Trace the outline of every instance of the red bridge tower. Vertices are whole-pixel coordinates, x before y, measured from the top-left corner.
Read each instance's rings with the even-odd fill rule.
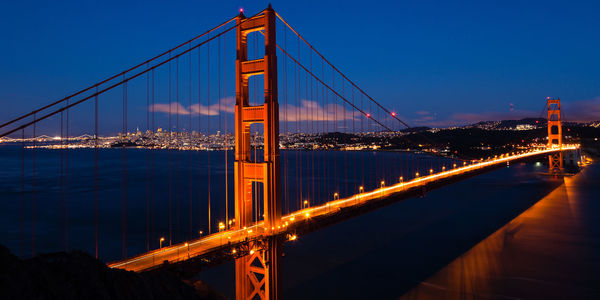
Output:
[[[237,18],[236,98],[235,115],[235,221],[237,229],[253,226],[253,209],[258,211],[259,207],[253,207],[253,182],[263,183],[265,241],[263,247],[251,246],[246,255],[236,259],[236,299],[243,299],[278,299],[278,270],[280,245],[272,229],[276,229],[280,226],[281,212],[280,164],[279,141],[279,111],[277,95],[277,70],[275,14],[270,5],[261,15],[248,19],[241,13]],[[250,126],[254,123],[262,123],[264,127],[264,162],[251,161]],[[259,30],[263,32],[265,37],[265,54],[263,58],[248,61],[247,44],[247,36],[251,33],[258,34]],[[249,106],[249,77],[262,74],[264,78],[264,105]]]
[[[548,148],[558,148],[562,149],[562,128],[561,121],[560,100],[559,98],[553,99],[547,97],[548,125]],[[549,155],[549,173],[554,174],[561,174],[563,171],[563,151],[559,151]]]

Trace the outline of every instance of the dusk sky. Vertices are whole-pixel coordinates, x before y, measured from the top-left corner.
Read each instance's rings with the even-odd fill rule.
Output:
[[[443,1],[272,1],[273,8],[286,19],[323,54],[363,89],[385,105],[396,111],[412,126],[446,126],[487,120],[539,117],[547,96],[562,98],[566,121],[600,120],[600,1],[463,1],[450,3]],[[232,17],[242,8],[251,15],[265,8],[269,2],[252,1],[11,1],[5,3],[0,11],[0,34],[3,40],[0,52],[0,120],[4,121],[65,96],[174,46]]]

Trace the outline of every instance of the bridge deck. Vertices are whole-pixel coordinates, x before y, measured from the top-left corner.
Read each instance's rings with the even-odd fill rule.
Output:
[[[440,181],[456,178],[514,161],[555,152],[576,149],[576,146],[563,146],[562,149],[551,149],[535,150],[519,154],[507,156],[463,166],[416,178],[410,181],[403,182],[337,200],[331,201],[321,205],[303,209],[282,217],[282,227],[273,229],[271,234],[284,234],[288,232],[293,232],[296,224],[305,223],[312,218],[325,218],[336,215],[343,208],[356,207],[380,200],[389,196],[407,192]],[[250,227],[243,229],[235,229],[219,232],[184,243],[177,244],[152,251],[120,261],[110,263],[108,267],[119,268],[138,272],[154,268],[167,262],[171,263],[183,261],[193,257],[201,256],[223,247],[233,246],[249,240],[265,237],[268,233],[261,222]]]

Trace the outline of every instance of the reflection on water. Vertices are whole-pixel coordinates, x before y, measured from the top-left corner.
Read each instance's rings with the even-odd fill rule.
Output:
[[[594,215],[598,210],[597,195],[600,190],[595,180],[600,172],[599,165],[592,165],[574,177],[564,178],[564,183],[523,213],[406,294],[400,299],[426,299],[533,298],[538,299],[561,298],[565,299],[594,298],[600,296],[600,279],[598,275],[600,264],[600,251],[597,230],[600,224],[599,218]]]

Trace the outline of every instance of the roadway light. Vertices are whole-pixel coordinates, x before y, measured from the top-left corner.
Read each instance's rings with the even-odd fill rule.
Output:
[[[457,168],[455,167],[457,166],[455,162],[453,165],[453,168]]]
[[[162,247],[162,242],[165,240],[164,237],[161,237],[159,240],[159,249],[163,248]]]
[[[385,185],[385,181],[382,180],[380,184],[381,184],[381,188],[383,188]]]
[[[183,245],[187,247],[187,252],[188,260],[190,258],[189,249],[189,245],[187,242]]]
[[[221,231],[225,229],[225,226],[223,222],[219,222],[218,229],[219,227],[219,231]]]
[[[403,183],[403,176],[400,176],[399,178],[399,182],[402,183]]]
[[[339,200],[339,195],[336,191],[336,193],[334,193],[334,200]]]
[[[359,188],[359,193],[363,193],[364,192],[364,188],[365,187],[361,186]]]
[[[430,174],[433,174],[433,169],[430,169]]]
[[[419,172],[416,172],[415,175],[416,178],[420,177],[419,176]]]
[[[443,172],[445,170],[445,166],[443,166],[442,169]]]
[[[201,229],[199,232],[199,236],[202,236],[203,235],[203,231]]]

